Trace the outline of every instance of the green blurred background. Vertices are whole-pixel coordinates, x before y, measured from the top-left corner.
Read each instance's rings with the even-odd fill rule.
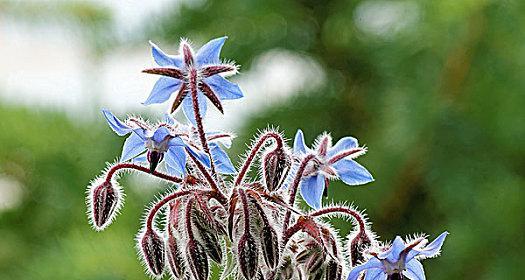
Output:
[[[330,199],[352,201],[362,209],[366,209],[375,230],[383,239],[424,231],[434,237],[446,229],[451,233],[439,258],[424,262],[428,279],[524,279],[525,220],[525,2],[517,0],[365,1],[196,0],[179,2],[163,1],[147,4],[140,1],[90,1],[84,2],[0,1],[0,279],[146,279],[133,246],[144,208],[165,186],[133,175],[120,180],[127,194],[125,207],[115,224],[102,233],[95,233],[86,222],[85,186],[119,155],[123,140],[111,132],[97,111],[102,107],[114,108],[119,114],[138,112],[157,117],[166,107],[142,108],[139,103],[146,97],[155,79],[140,75],[140,69],[152,65],[147,40],[158,42],[167,52],[174,52],[180,37],[187,37],[199,45],[214,37],[229,35],[222,56],[242,64],[242,73],[235,79],[245,90],[247,108],[240,113],[244,100],[234,101],[224,117],[212,113],[208,124],[236,130],[238,136],[231,154],[235,160],[255,132],[270,125],[279,126],[291,139],[297,128],[302,128],[309,143],[320,133],[329,130],[336,139],[351,134],[369,147],[369,153],[360,160],[376,177],[376,181],[362,188],[333,183],[329,192]],[[334,221],[345,235],[350,226],[341,221]]]

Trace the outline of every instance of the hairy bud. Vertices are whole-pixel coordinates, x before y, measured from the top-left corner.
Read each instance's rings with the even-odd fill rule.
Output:
[[[330,258],[326,266],[325,278],[323,279],[328,280],[341,280],[343,266],[340,263],[335,260]]]
[[[367,234],[363,232],[359,232],[359,233],[350,236],[349,249],[351,265],[354,266],[361,262],[365,259],[364,257],[363,250],[369,246],[371,245],[371,240],[367,235]]]
[[[292,278],[294,274],[294,268],[292,264],[292,260],[290,256],[285,256],[281,265],[278,267],[276,275],[276,279],[292,279]]]
[[[171,233],[168,234],[167,247],[167,258],[169,267],[172,274],[176,279],[178,278],[182,278],[184,274],[184,268],[183,261],[179,247],[175,238]]]
[[[277,234],[273,228],[267,225],[261,230],[261,244],[263,256],[266,264],[269,268],[274,269],[276,266],[279,259],[279,246]]]
[[[147,229],[144,234],[140,241],[140,245],[142,254],[146,265],[148,269],[151,274],[158,277],[162,275],[164,270],[165,262],[164,255],[165,257],[165,250],[164,243],[161,237],[153,230]]]
[[[285,178],[289,170],[291,163],[289,158],[284,149],[280,148],[273,151],[268,152],[263,159],[263,169],[266,186],[267,189],[271,192],[277,189],[280,185],[283,178]]]
[[[238,250],[239,266],[244,277],[248,280],[253,279],[257,271],[258,261],[258,250],[256,242],[252,235],[248,231],[241,236],[238,245]]]
[[[116,213],[118,207],[120,203],[120,191],[109,182],[105,181],[100,184],[94,187],[90,193],[90,197],[91,217],[93,225],[97,230],[101,230],[108,226]]]
[[[208,278],[209,270],[209,264],[208,260],[207,255],[203,247],[197,242],[193,239],[190,239],[187,244],[186,253],[187,257],[187,261],[194,279],[199,280],[205,280]]]
[[[196,234],[201,238],[198,238],[198,242],[202,245],[212,260],[218,263],[222,263],[222,255],[223,255],[220,241],[219,240],[218,232],[215,228],[215,224],[216,220],[211,217],[206,217],[205,212],[195,207],[192,213],[192,222],[193,226],[197,229]]]

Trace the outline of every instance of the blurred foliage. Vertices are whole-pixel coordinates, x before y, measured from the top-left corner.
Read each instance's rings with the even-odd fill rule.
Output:
[[[375,231],[386,239],[422,231],[434,237],[444,229],[451,232],[440,258],[426,261],[425,268],[430,279],[520,279],[525,272],[522,263],[525,246],[525,93],[525,34],[521,30],[525,23],[525,2],[517,1],[342,1],[223,0],[219,1],[191,1],[150,20],[144,37],[175,43],[184,36],[200,44],[210,38],[227,34],[230,38],[223,51],[224,57],[233,58],[247,71],[256,57],[274,48],[286,49],[310,56],[321,65],[326,73],[325,86],[312,92],[297,93],[283,104],[255,115],[247,123],[236,142],[240,148],[257,130],[271,124],[279,125],[290,139],[300,126],[310,143],[322,131],[331,131],[334,138],[352,134],[369,147],[369,153],[359,160],[376,176],[376,182],[366,186],[353,188],[335,182],[330,185],[329,199],[354,201],[361,209],[367,209]],[[23,204],[15,211],[0,213],[0,279],[145,279],[135,255],[133,235],[138,229],[140,212],[158,189],[147,192],[127,191],[127,204],[118,221],[101,235],[89,229],[85,217],[84,188],[108,161],[118,154],[121,141],[111,134],[100,119],[95,123],[72,123],[59,114],[0,107],[0,174],[18,180],[25,188]],[[367,19],[358,17],[374,7],[401,7],[411,12],[398,20],[407,19],[408,25],[376,32],[362,27]],[[339,221],[343,234],[349,229],[347,224]],[[131,180],[123,180],[122,185],[138,185]]]

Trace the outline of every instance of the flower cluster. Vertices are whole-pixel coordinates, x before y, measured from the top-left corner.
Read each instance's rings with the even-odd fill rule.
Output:
[[[153,58],[159,67],[142,71],[160,76],[144,104],[162,103],[173,99],[169,112],[156,124],[133,116],[122,120],[107,110],[101,110],[111,129],[119,136],[126,136],[119,161],[111,166],[89,186],[87,202],[90,222],[96,231],[104,230],[114,219],[123,203],[123,192],[116,180],[121,171],[129,170],[149,174],[173,185],[173,190],[166,193],[147,210],[142,228],[137,236],[137,247],[148,274],[154,278],[160,278],[169,273],[173,279],[187,279],[204,280],[210,278],[212,262],[222,267],[221,279],[316,279],[337,280],[346,278],[350,280],[393,279],[426,279],[420,260],[438,255],[448,233],[444,232],[429,244],[424,235],[405,241],[397,236],[392,244],[380,242],[363,212],[345,205],[323,205],[323,196],[328,196],[328,188],[330,180],[340,180],[351,186],[368,184],[374,180],[369,171],[354,160],[368,152],[354,137],[343,137],[333,145],[329,134],[320,134],[312,148],[306,146],[302,130],[298,130],[291,148],[280,132],[270,129],[258,134],[237,169],[224,150],[230,148],[234,135],[226,132],[205,130],[203,122],[209,101],[223,114],[222,101],[242,98],[243,94],[239,87],[225,78],[238,72],[235,64],[221,62],[219,56],[226,37],[221,37],[210,41],[195,53],[187,41],[181,41],[179,55],[168,55],[151,42]],[[353,229],[344,241],[327,219],[334,216],[347,218],[352,224]],[[184,124],[170,116],[181,106],[188,123]],[[298,192],[312,210],[303,211],[296,200]]]

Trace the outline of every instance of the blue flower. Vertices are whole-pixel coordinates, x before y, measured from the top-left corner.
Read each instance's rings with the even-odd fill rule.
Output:
[[[233,174],[237,172],[227,154],[222,147],[230,148],[231,147],[233,135],[231,134],[219,131],[212,131],[210,132],[205,132],[212,159],[218,173],[227,174]],[[200,142],[197,129],[190,125],[186,125],[176,122],[170,115],[166,114],[166,123],[172,126],[176,134],[180,136],[185,142],[194,147],[199,145]]]
[[[316,142],[315,149],[308,148],[305,144],[303,132],[299,129],[295,137],[293,152],[297,155],[311,154],[315,155],[315,159],[312,164],[308,165],[303,174],[303,178],[301,182],[301,194],[303,198],[312,208],[316,209],[320,208],[322,197],[328,187],[329,179],[338,178],[348,185],[359,185],[368,183],[374,180],[371,174],[362,166],[353,160],[355,158],[365,153],[366,149],[358,146],[358,140],[352,137],[345,137],[341,139],[332,147],[332,140],[330,136],[326,134],[321,135]]]
[[[205,97],[209,99],[218,109],[223,114],[222,100],[228,100],[242,98],[243,94],[239,86],[226,80],[224,76],[232,75],[237,73],[237,67],[232,64],[221,63],[219,57],[221,49],[227,37],[221,37],[210,41],[199,49],[195,55],[189,44],[183,40],[180,45],[180,55],[176,56],[167,55],[161,49],[151,42],[153,58],[161,68],[146,69],[142,72],[153,74],[157,74],[163,76],[155,84],[150,95],[143,104],[147,105],[157,103],[162,103],[168,100],[175,91],[179,91],[174,100],[170,113],[174,112],[182,103],[184,115],[196,126],[195,113],[193,103],[192,92],[196,93],[198,108],[201,117],[206,114],[207,106]]]
[[[411,242],[405,243],[401,237],[397,236],[388,250],[378,253],[371,253],[372,257],[366,262],[353,268],[350,272],[347,280],[358,280],[363,271],[365,274],[365,280],[403,279],[404,276],[411,280],[425,280],[425,274],[420,259],[430,258],[438,256],[448,232],[444,232],[431,243],[425,246],[427,240],[423,238],[417,239]]]
[[[185,174],[187,156],[186,151],[190,153],[207,167],[210,167],[210,161],[207,155],[188,144],[179,136],[174,136],[166,124],[159,124],[153,129],[147,124],[137,119],[129,119],[127,124],[121,121],[109,111],[104,109],[102,112],[112,130],[119,136],[130,134],[128,138],[125,140],[120,160],[122,162],[130,160],[138,162],[143,162],[147,160],[150,164],[150,171],[153,172],[159,163],[164,159],[166,163],[166,168],[170,174],[180,176]],[[146,155],[143,154],[147,151]]]

